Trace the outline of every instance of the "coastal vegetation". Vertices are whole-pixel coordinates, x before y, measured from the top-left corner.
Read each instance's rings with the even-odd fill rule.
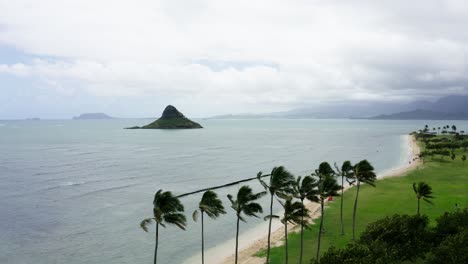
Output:
[[[260,172],[254,177],[223,185],[191,192],[174,197],[170,192],[157,191],[154,201],[154,217],[142,221],[141,227],[148,232],[146,225],[155,220],[156,224],[155,264],[157,255],[159,225],[174,224],[185,229],[185,218],[182,213],[183,207],[178,198],[204,192],[198,208],[193,214],[195,220],[200,213],[202,221],[202,264],[204,261],[203,214],[215,218],[225,213],[222,203],[213,190],[257,179],[266,191],[255,194],[248,185],[242,186],[236,195],[227,195],[237,216],[235,258],[238,263],[239,233],[240,221],[246,221],[245,216],[259,217],[264,210],[256,201],[266,194],[270,194],[270,210],[265,219],[269,221],[268,237],[271,235],[271,222],[278,218],[284,225],[285,245],[271,248],[270,239],[268,239],[266,251],[258,252],[257,256],[265,257],[268,263],[302,263],[311,261],[315,263],[386,263],[396,261],[437,263],[441,252],[452,257],[453,251],[446,249],[451,246],[464,244],[468,237],[466,230],[449,233],[440,233],[443,228],[448,228],[454,222],[439,215],[455,213],[468,206],[467,183],[467,171],[464,166],[465,159],[463,144],[467,137],[457,132],[456,126],[444,126],[442,132],[450,128],[450,133],[431,132],[427,125],[421,130],[412,134],[419,142],[422,151],[419,157],[412,157],[413,162],[418,159],[424,160],[424,165],[406,173],[405,177],[392,177],[379,181],[379,188],[375,188],[376,175],[370,162],[363,160],[353,165],[350,161],[345,161],[340,169],[336,163],[334,171],[328,162],[323,162],[308,176],[296,178],[282,166],[276,167],[267,175]],[[320,205],[320,224],[309,224],[309,212],[304,203],[307,200]],[[275,198],[284,209],[282,217],[273,214],[273,203]],[[427,153],[435,150],[439,153],[449,152],[452,159],[445,160],[443,154],[437,159]],[[288,222],[300,227],[299,233],[288,233]],[[356,189],[353,199],[353,192],[344,191],[344,180]],[[351,224],[352,234],[346,234],[343,230]],[[333,196],[341,196],[339,205],[332,200]],[[433,191],[436,195],[436,204],[432,203]],[[414,202],[415,195],[417,199],[417,211]],[[453,215],[457,219],[465,216]],[[341,177],[341,185],[336,181]],[[357,214],[358,200],[359,204],[359,215]],[[402,252],[406,247],[410,252]],[[428,204],[421,204],[421,199]],[[349,261],[352,257],[356,262]],[[327,249],[321,253],[321,248]]]

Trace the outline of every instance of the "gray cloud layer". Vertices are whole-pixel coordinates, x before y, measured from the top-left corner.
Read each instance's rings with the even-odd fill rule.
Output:
[[[72,96],[78,90],[97,96],[153,96],[174,98],[195,114],[254,111],[258,112],[280,110],[322,102],[343,100],[406,101],[417,99],[428,99],[448,94],[467,94],[468,58],[468,2],[461,0],[437,1],[309,1],[222,1],[218,0],[122,1],[0,0],[0,44],[11,45],[38,58],[33,60],[14,64],[0,64],[0,73],[37,78],[65,96]]]

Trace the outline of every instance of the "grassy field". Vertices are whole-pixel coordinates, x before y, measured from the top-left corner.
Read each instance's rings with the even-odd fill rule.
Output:
[[[415,214],[417,209],[417,201],[412,188],[413,182],[423,181],[432,186],[435,198],[433,206],[421,201],[421,214],[426,214],[434,226],[436,218],[445,212],[455,210],[457,205],[462,208],[468,207],[468,164],[464,165],[461,159],[462,151],[458,149],[456,160],[452,161],[448,156],[444,160],[427,158],[422,166],[408,173],[403,177],[389,178],[377,181],[376,188],[365,185],[361,187],[358,206],[356,230],[358,235],[365,228],[367,224],[385,216],[396,214]],[[351,234],[352,208],[356,190],[353,188],[344,193],[344,208],[345,236],[340,236],[340,197],[336,197],[335,201],[328,203],[324,220],[325,232],[322,237],[322,252],[326,251],[329,246],[342,247],[351,241]],[[308,263],[311,258],[315,257],[317,245],[318,225],[312,225],[310,230],[305,231],[304,239],[304,258],[303,263]],[[298,263],[300,239],[299,233],[289,234],[289,263]],[[284,263],[284,246],[272,248],[271,263],[279,264]],[[259,255],[264,256],[266,252],[260,252]]]

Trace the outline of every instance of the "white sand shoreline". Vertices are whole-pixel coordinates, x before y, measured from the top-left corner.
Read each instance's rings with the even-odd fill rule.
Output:
[[[267,228],[267,222],[266,222],[259,225],[240,236],[239,240],[242,241],[239,250],[239,255],[238,264],[263,264],[265,260],[261,258],[252,255],[265,248],[267,243],[267,235],[265,231]],[[400,166],[386,171],[378,175],[378,179],[401,176],[420,165],[419,159],[415,159],[419,154],[420,150],[413,136],[406,135],[406,143],[407,141],[406,157]],[[205,256],[207,256],[207,263],[218,264],[229,264],[234,263],[234,258],[232,243],[233,245],[234,238],[220,245],[206,251]],[[272,245],[279,245],[284,237],[283,225],[279,221],[275,221],[272,227],[272,235],[271,237]],[[306,205],[311,213],[311,218],[314,219],[320,217],[320,205],[315,203],[307,203]],[[288,228],[289,232],[296,232],[292,223]],[[189,259],[191,260],[198,259],[200,256],[194,256]],[[347,186],[345,190],[350,189]],[[185,263],[192,263],[190,261]]]

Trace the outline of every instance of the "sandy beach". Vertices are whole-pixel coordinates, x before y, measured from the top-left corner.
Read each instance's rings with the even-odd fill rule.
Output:
[[[406,136],[408,144],[407,155],[407,159],[402,166],[390,170],[378,175],[378,179],[393,177],[403,176],[409,171],[419,166],[422,162],[418,158],[420,151],[415,138],[412,136]],[[264,235],[251,240],[250,242],[240,246],[238,263],[243,264],[264,264],[264,258],[255,257],[254,254],[263,249],[266,248],[267,240],[267,235],[265,232]],[[273,246],[281,244],[284,237],[283,225],[281,224],[273,226],[271,241]],[[320,205],[316,203],[308,203],[306,205],[310,212],[311,219],[317,219],[320,215]],[[234,255],[232,255],[227,258],[222,258],[216,263],[229,264],[234,263]],[[289,232],[298,232],[297,228],[291,224],[288,227]],[[344,189],[345,191],[350,188],[349,187]]]

